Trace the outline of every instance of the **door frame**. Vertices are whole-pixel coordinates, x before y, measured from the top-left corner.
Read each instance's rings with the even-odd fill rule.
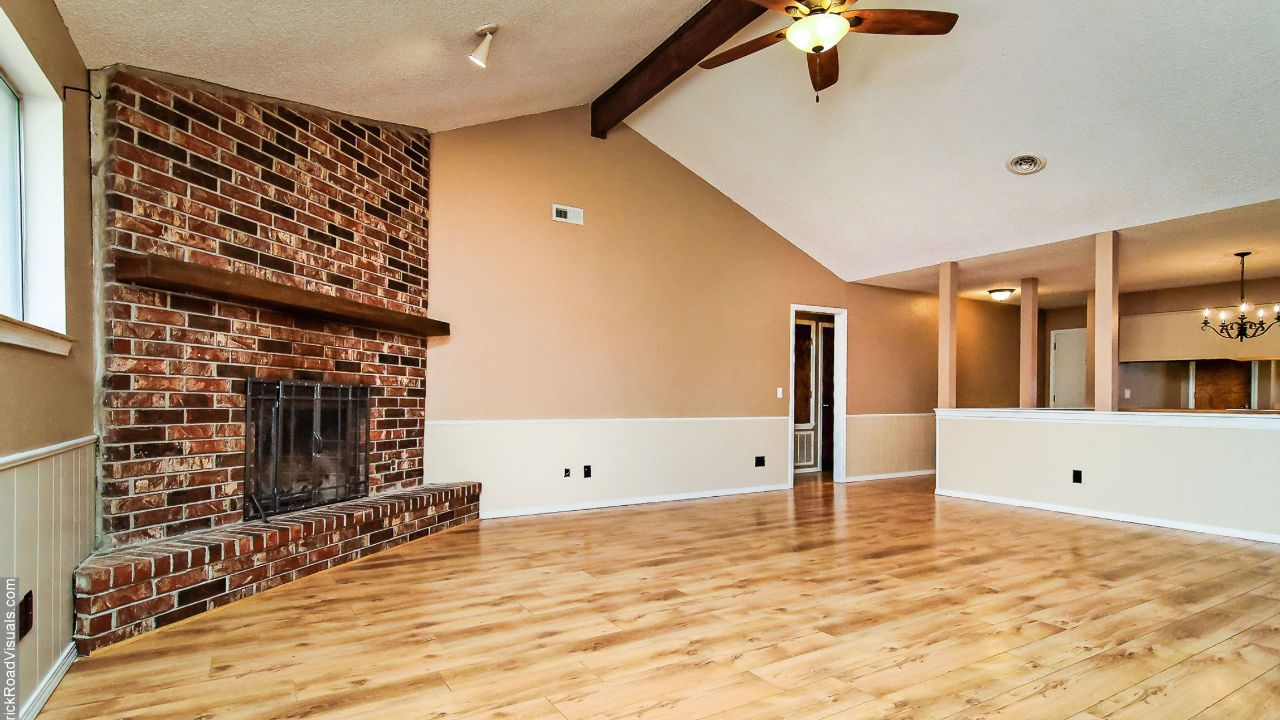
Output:
[[[1056,354],[1054,350],[1056,346],[1056,338],[1060,333],[1077,332],[1086,332],[1086,344],[1087,346],[1087,328],[1064,328],[1049,331],[1049,372],[1046,404],[1050,409],[1055,408],[1054,394],[1056,374]],[[1086,388],[1085,393],[1085,405],[1087,408],[1089,400],[1087,388],[1088,368],[1088,350],[1086,345],[1085,369]]]
[[[847,380],[848,344],[848,312],[846,308],[792,304],[787,331],[788,342],[787,415],[787,487],[793,487],[795,476],[794,438],[795,428],[795,325],[798,313],[807,312],[832,315],[835,333],[835,352],[833,372],[833,426],[832,430],[833,450],[833,480],[841,481],[847,472],[846,457]]]

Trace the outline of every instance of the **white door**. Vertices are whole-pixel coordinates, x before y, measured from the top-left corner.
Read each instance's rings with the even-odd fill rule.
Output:
[[[1049,404],[1050,408],[1083,408],[1088,406],[1086,391],[1086,356],[1087,330],[1083,328],[1052,331],[1051,336]]]

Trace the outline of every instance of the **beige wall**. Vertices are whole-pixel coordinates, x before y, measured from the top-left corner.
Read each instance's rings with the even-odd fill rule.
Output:
[[[937,494],[949,495],[1280,542],[1280,484],[1275,482],[1274,448],[1280,433],[1266,418],[1163,413],[1141,415],[1042,410],[958,411],[939,414]],[[1072,483],[1074,469],[1083,470],[1083,483]],[[1233,452],[1204,452],[1204,448],[1233,448]]]
[[[938,304],[936,296],[881,288],[853,283],[847,285],[846,300],[849,313],[848,382],[848,413],[894,414],[931,412],[937,401],[937,348]]]
[[[1171,288],[1122,294],[1120,310],[1122,315],[1136,315],[1193,310],[1201,310],[1206,307],[1219,308],[1230,307],[1236,304],[1239,293],[1238,281],[1178,288]],[[1280,278],[1267,278],[1246,281],[1246,295],[1251,301],[1270,304],[1280,302]]]
[[[547,507],[602,505],[653,497],[770,486],[785,482],[788,399],[776,397],[776,387],[789,387],[789,314],[792,303],[849,309],[848,413],[905,414],[931,412],[936,398],[936,297],[845,283],[625,125],[603,142],[589,137],[587,109],[574,108],[433,135],[430,313],[453,324],[452,337],[432,341],[428,364],[428,477],[464,476],[487,483],[483,510],[490,515]],[[549,219],[553,201],[585,208],[585,226],[554,223]],[[616,419],[672,418],[671,432],[640,423],[608,424]],[[754,424],[732,421],[688,424],[678,418],[775,418]],[[684,472],[658,462],[664,454],[691,458]],[[551,426],[490,420],[588,420]],[[767,454],[767,470],[757,470],[749,461]],[[679,437],[704,439],[696,453]],[[593,464],[593,480],[579,478],[583,464]],[[760,439],[761,428],[772,428],[777,440]],[[508,455],[529,460],[524,466],[499,459]],[[583,446],[580,437],[597,438],[595,447]],[[628,447],[646,448],[638,461]]]
[[[632,130],[621,126],[605,142],[589,137],[587,109],[574,108],[433,135],[430,313],[453,324],[452,337],[432,342],[429,358],[428,413],[434,419],[786,416],[788,400],[776,398],[775,387],[788,385],[788,322],[791,303],[844,307],[846,284]],[[549,219],[553,201],[585,208],[585,226],[556,223]]]
[[[68,358],[10,345],[0,345],[0,456],[37,448],[88,435],[93,431],[93,388],[94,360],[92,252],[90,212],[88,99],[83,93],[69,92],[64,107],[64,134],[66,262],[67,333],[75,342]],[[0,0],[0,7],[16,27],[55,88],[65,86],[86,87],[86,69],[52,0]]]
[[[1018,306],[984,301],[961,300],[957,309],[958,342],[957,355],[957,403],[958,407],[983,408],[1018,407],[1019,377],[1020,312]]]

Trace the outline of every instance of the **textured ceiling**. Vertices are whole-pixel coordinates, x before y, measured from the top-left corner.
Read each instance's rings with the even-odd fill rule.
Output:
[[[1280,197],[1280,5],[1271,0],[1195,3],[1178,0],[1016,0],[861,0],[859,8],[902,6],[958,12],[960,19],[950,36],[898,37],[851,35],[840,44],[841,80],[815,104],[802,54],[783,43],[716,70],[694,70],[627,121],[631,126],[846,280],[856,280],[931,264],[1042,244]],[[1016,177],[1003,167],[1009,156],[1027,152],[1044,155],[1049,166],[1036,176]],[[769,12],[729,44],[784,26],[786,19]]]
[[[1120,290],[1129,292],[1235,281],[1240,268],[1234,252],[1253,251],[1247,265],[1248,278],[1280,277],[1280,200],[1235,208],[1120,230]],[[1018,288],[1020,277],[1039,277],[1042,303],[1045,307],[1060,307],[1083,304],[1086,293],[1093,288],[1093,237],[1082,238],[963,260],[957,266],[960,295],[973,299],[989,300],[986,290],[1003,287]],[[864,280],[869,284],[923,292],[937,292],[937,271],[930,266]]]
[[[386,0],[359,2],[338,0],[56,0],[86,63],[91,67],[125,63],[198,78],[257,93],[294,100],[372,118],[409,124],[435,131],[587,103],[612,84],[701,7],[706,0],[629,0],[622,2],[575,0],[506,0],[501,2]],[[487,21],[501,25],[493,43],[488,70],[476,67],[465,58],[477,42],[473,31]]]

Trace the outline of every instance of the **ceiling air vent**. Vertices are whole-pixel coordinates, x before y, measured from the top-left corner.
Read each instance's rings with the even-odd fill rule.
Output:
[[[1046,161],[1042,158],[1038,156],[1027,154],[1020,154],[1014,156],[1008,160],[1007,165],[1008,170],[1017,175],[1029,175],[1037,173],[1045,167]]]
[[[584,225],[584,209],[557,204],[552,204],[552,218],[554,221],[580,225]]]

